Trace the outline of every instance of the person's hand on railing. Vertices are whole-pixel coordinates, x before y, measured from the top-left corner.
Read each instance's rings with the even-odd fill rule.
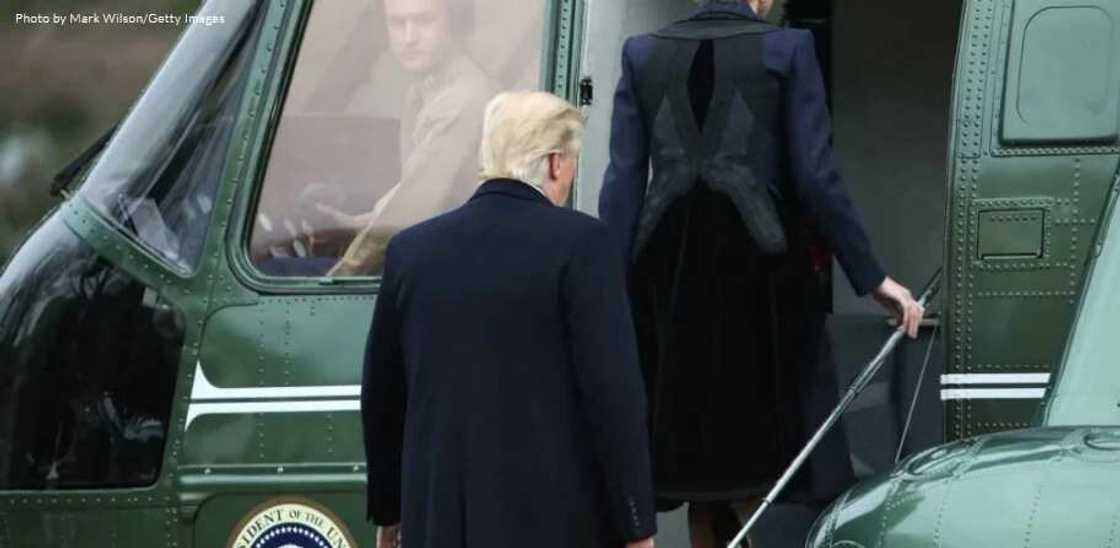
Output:
[[[898,319],[900,326],[910,338],[917,338],[920,324],[925,312],[924,308],[915,299],[909,289],[899,284],[888,276],[874,292],[874,298],[878,302]]]

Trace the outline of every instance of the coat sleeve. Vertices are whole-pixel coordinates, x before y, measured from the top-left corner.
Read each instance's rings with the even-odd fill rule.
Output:
[[[653,494],[645,390],[638,363],[636,342],[629,304],[624,285],[623,264],[601,223],[595,223],[596,228],[579,242],[565,273],[563,291],[573,368],[580,397],[580,404],[593,429],[592,436],[605,483],[610,520],[620,538],[628,542],[648,538],[657,531]]]
[[[400,318],[393,272],[395,267],[390,257],[387,261],[381,289],[375,307],[374,316],[366,346],[361,389],[361,407],[367,464],[367,517],[379,525],[394,525],[400,522],[403,435],[406,400],[406,392],[403,357],[400,336]]]
[[[649,144],[636,90],[636,82],[631,60],[633,39],[627,41],[623,49],[621,77],[615,92],[612,115],[610,142],[610,159],[601,190],[599,206],[600,218],[609,226],[611,239],[621,251],[624,260],[630,256],[635,232],[649,177]]]
[[[864,295],[878,287],[886,276],[874,254],[862,220],[834,163],[832,144],[832,127],[827,105],[824,84],[816,55],[812,34],[805,30],[802,38],[796,42],[792,59],[790,78],[787,88],[786,119],[793,182],[799,201],[807,208],[834,252],[857,294]]]

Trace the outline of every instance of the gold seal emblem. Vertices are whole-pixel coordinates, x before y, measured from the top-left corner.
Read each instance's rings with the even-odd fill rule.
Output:
[[[242,521],[234,531],[226,545],[230,548],[353,548],[357,546],[342,520],[320,505],[305,499],[279,499],[267,502],[253,509]]]

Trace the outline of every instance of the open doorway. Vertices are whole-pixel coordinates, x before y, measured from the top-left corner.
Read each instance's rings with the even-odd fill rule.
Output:
[[[903,2],[895,0],[777,0],[772,18],[776,23],[813,30],[830,95],[838,163],[853,199],[862,211],[878,255],[891,275],[917,292],[943,261],[948,135],[953,74],[962,0]],[[587,110],[589,121],[575,202],[577,209],[597,214],[599,190],[608,161],[612,99],[619,76],[621,46],[627,36],[651,31],[686,16],[696,6],[687,0],[588,0],[581,72],[594,83],[594,102]],[[919,342],[904,344],[881,379],[874,383],[846,419],[857,475],[864,476],[890,468],[931,333],[927,328]],[[884,313],[872,302],[856,297],[838,267],[832,281],[834,315],[830,323],[839,385],[844,388],[877,349],[889,332]],[[907,451],[936,444],[942,439],[942,415],[937,386],[944,359],[937,344],[922,386]],[[816,514],[814,509],[786,507],[764,519],[755,541],[764,546],[802,546],[807,530]],[[659,546],[688,546],[681,514],[663,514]]]
[[[835,148],[839,166],[847,181],[853,200],[860,206],[880,260],[891,275],[917,293],[943,261],[951,93],[962,2],[958,0],[932,2],[791,0],[789,10],[792,14],[802,7],[831,3],[831,85]],[[891,468],[930,338],[934,335],[932,326],[924,329],[920,341],[904,343],[893,357],[893,361],[848,416],[847,423],[857,474],[863,476]],[[856,298],[840,270],[836,268],[831,329],[840,381],[852,378],[889,334],[882,310],[869,300]],[[939,443],[944,435],[938,382],[945,362],[941,345],[935,342],[928,369],[924,376],[904,454]]]
[[[948,137],[952,81],[961,7],[961,0],[941,0],[934,2],[900,2],[889,0],[862,0],[858,2],[832,2],[831,81],[836,152],[854,199],[862,208],[878,253],[892,275],[913,287],[924,283],[942,261]],[[867,301],[857,301],[845,284],[838,284],[834,308],[839,315],[866,310],[877,312]],[[791,6],[806,4],[822,4],[828,0],[791,0]]]

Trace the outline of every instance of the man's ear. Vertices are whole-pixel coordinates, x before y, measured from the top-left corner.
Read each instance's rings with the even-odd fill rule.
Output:
[[[555,153],[551,153],[548,155],[549,169],[549,177],[550,181],[560,180],[562,166],[561,165],[561,158],[559,154]]]

